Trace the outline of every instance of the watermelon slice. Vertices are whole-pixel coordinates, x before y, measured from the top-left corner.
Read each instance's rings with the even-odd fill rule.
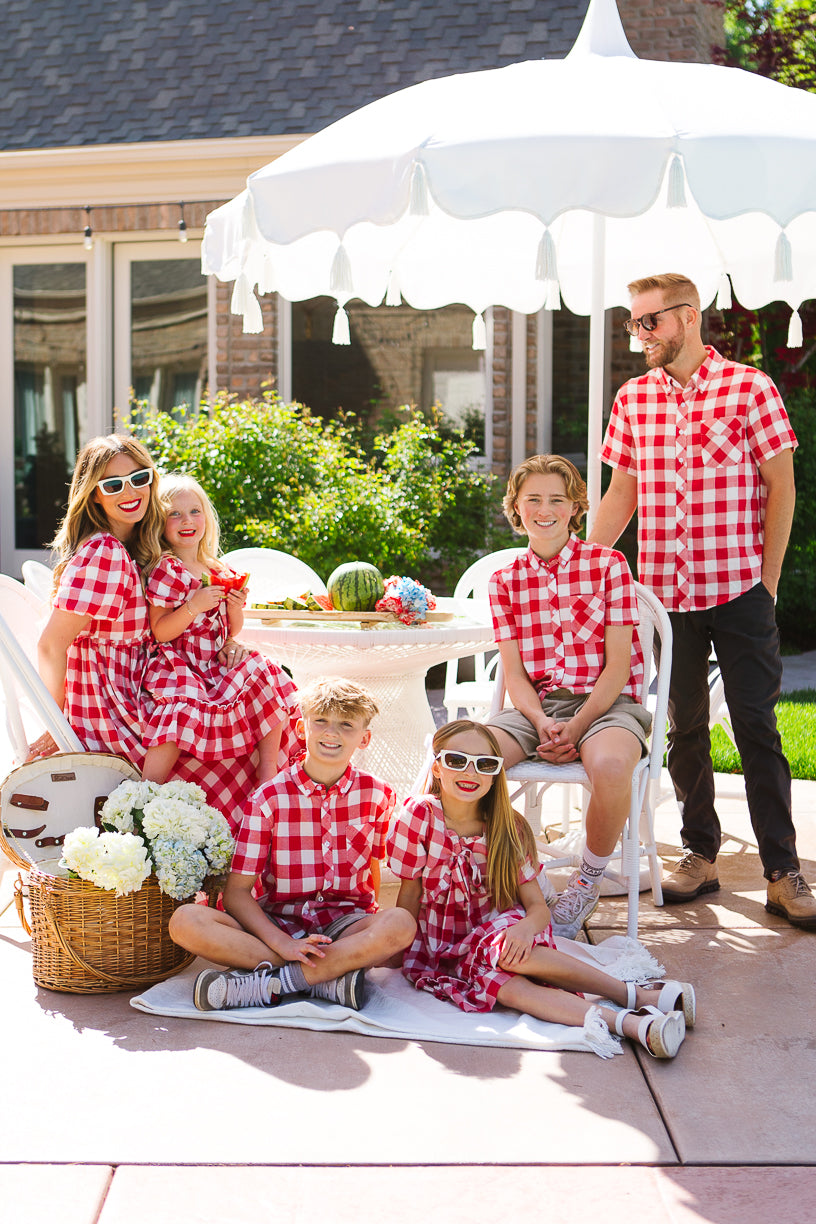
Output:
[[[241,590],[246,587],[249,580],[249,573],[241,573],[225,568],[219,571],[205,572],[201,577],[201,586],[218,586],[227,593],[236,590]]]
[[[331,598],[327,595],[312,593],[312,597],[322,610],[329,612],[335,610]]]

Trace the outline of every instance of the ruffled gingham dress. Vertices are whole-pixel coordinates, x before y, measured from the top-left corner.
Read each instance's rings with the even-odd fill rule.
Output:
[[[149,628],[148,609],[136,564],[120,541],[106,532],[85,540],[63,570],[53,604],[56,609],[91,618],[90,624],[72,641],[67,653],[65,715],[87,750],[122,754],[141,770],[145,758],[144,730],[156,706],[150,695],[150,672],[155,660],[155,645]],[[251,756],[206,763],[186,754],[180,755],[170,776],[201,785],[210,803],[224,813],[233,829],[237,828],[250,797],[257,785],[255,760]]]
[[[402,972],[416,987],[451,1001],[465,1011],[489,1011],[495,1006],[499,990],[516,975],[497,969],[505,931],[527,915],[521,905],[496,914],[487,887],[487,845],[485,836],[461,837],[447,827],[439,798],[429,795],[408,799],[387,841],[391,870],[402,879],[421,878],[423,889],[416,936],[403,961]],[[537,869],[528,859],[520,866],[519,883],[537,880]],[[555,948],[550,926],[534,938],[534,944]]]
[[[224,603],[197,615],[188,628],[170,642],[158,643],[145,681],[156,706],[145,728],[144,741],[146,747],[171,742],[205,762],[249,756],[265,736],[283,723],[277,767],[287,766],[291,755],[301,748],[294,729],[299,713],[295,685],[276,663],[253,650],[237,665],[227,667],[217,657],[229,634],[226,607]],[[164,608],[178,608],[200,587],[200,583],[175,556],[163,555],[148,577],[145,594],[149,604]]]
[[[140,768],[144,758],[142,731],[146,715],[142,682],[152,646],[147,610],[138,568],[122,543],[109,533],[93,535],[79,547],[62,572],[52,606],[62,611],[93,618],[68,647],[65,690],[67,719],[88,751],[110,752],[124,755]]]

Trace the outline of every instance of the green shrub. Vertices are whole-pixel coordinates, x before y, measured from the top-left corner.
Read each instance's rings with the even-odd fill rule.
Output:
[[[223,394],[196,413],[181,414],[178,419],[137,408],[125,424],[141,437],[162,469],[191,472],[206,489],[220,517],[223,549],[254,545],[277,548],[298,556],[324,577],[340,563],[358,559],[370,561],[387,574],[399,572],[423,579],[437,590],[449,589],[474,557],[499,545],[500,529],[495,526],[500,493],[493,476],[471,470],[467,462],[474,446],[460,437],[443,436],[438,421],[415,410],[404,409],[404,420],[374,438],[371,455],[365,453],[353,420],[324,421],[301,405],[284,403],[271,391],[257,401],[237,401]]]
[[[816,589],[816,390],[802,389],[788,395],[786,405],[799,445],[794,455],[797,498],[792,530],[778,590],[777,617],[783,639],[804,649],[812,649],[816,644],[816,613],[814,609],[814,593]]]

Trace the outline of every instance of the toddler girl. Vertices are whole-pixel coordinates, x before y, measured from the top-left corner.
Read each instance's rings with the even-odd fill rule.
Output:
[[[150,691],[157,704],[143,736],[147,747],[146,776],[163,782],[180,751],[188,751],[204,761],[248,757],[257,750],[257,784],[263,784],[283,768],[298,745],[293,726],[299,715],[294,684],[276,663],[234,641],[242,626],[247,591],[204,582],[205,577],[222,578],[233,574],[219,558],[219,533],[215,511],[201,486],[190,476],[172,474],[161,478],[159,493],[166,518],[161,542],[165,550],[147,574],[146,588],[151,630],[160,647],[149,672]]]
[[[419,923],[416,936],[403,961],[403,973],[417,988],[427,990],[467,1011],[490,1011],[496,1003],[550,1022],[581,1027],[594,1004],[583,997],[583,991],[624,1006],[624,1011],[601,1005],[599,1009],[604,1025],[642,1045],[655,1058],[673,1058],[695,1018],[695,994],[689,983],[672,982],[646,987],[620,981],[557,948],[551,933],[549,911],[538,882],[535,843],[529,826],[511,809],[501,755],[491,730],[470,720],[459,720],[440,729],[434,737],[431,794],[408,800],[388,842],[391,868],[402,879],[397,904],[410,912]]]

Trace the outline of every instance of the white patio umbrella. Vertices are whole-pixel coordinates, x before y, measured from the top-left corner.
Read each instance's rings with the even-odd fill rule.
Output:
[[[629,47],[613,0],[592,0],[579,37],[566,59],[523,62],[503,68],[431,80],[387,96],[334,123],[251,176],[245,192],[208,216],[202,255],[203,270],[235,283],[232,310],[244,315],[244,330],[261,330],[261,311],[254,293],[276,291],[293,301],[329,294],[338,302],[333,339],[348,344],[347,300],[409,304],[422,310],[460,302],[474,309],[473,347],[484,347],[484,310],[493,304],[528,313],[560,306],[591,317],[588,448],[590,502],[599,501],[605,308],[628,304],[627,282],[660,271],[684,271],[698,284],[704,304],[730,305],[731,291],[750,310],[778,299],[792,309],[789,345],[802,344],[798,306],[816,295],[816,96],[740,70],[708,65],[640,60]]]

